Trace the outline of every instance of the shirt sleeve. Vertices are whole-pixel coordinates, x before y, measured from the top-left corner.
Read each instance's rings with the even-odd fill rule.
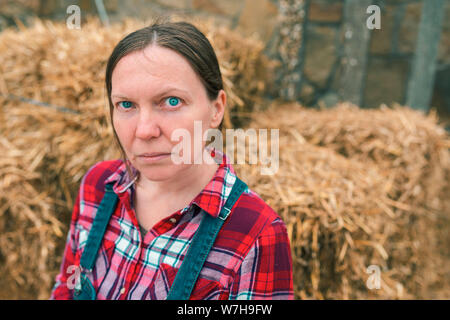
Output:
[[[291,300],[294,298],[293,283],[292,260],[289,241],[285,224],[279,217],[266,227],[262,232],[246,256],[237,272],[230,290],[229,300],[237,299],[242,300],[264,299],[273,300]]]
[[[76,231],[76,225],[78,220],[80,204],[80,192],[79,190],[74,206],[69,231],[66,240],[65,248],[59,274],[56,276],[54,285],[49,300],[69,300],[73,299],[73,293],[76,282],[79,278],[79,274],[80,272],[77,261],[77,245],[78,241]]]

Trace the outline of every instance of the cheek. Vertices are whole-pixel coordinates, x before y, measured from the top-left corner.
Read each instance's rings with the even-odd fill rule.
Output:
[[[121,119],[113,118],[113,123],[114,129],[122,145],[125,147],[130,138],[130,135],[132,131],[131,128],[130,123]]]
[[[203,137],[205,132],[210,126],[210,114],[203,110],[196,110],[196,112],[191,112],[190,114],[178,119],[171,123],[170,133],[177,129],[182,128],[186,130],[189,134],[190,140],[190,145],[193,150],[194,146],[194,140],[199,138],[200,144],[204,145]],[[172,142],[173,144],[177,144],[179,142]]]

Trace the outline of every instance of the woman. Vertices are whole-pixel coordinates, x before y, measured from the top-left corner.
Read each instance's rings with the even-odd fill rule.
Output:
[[[206,147],[203,140],[200,148],[194,148],[194,122],[200,121],[203,131],[220,127],[226,104],[226,96],[216,55],[208,40],[197,28],[186,22],[157,23],[129,34],[116,45],[108,61],[105,78],[114,133],[124,160],[102,161],[91,167],[82,180],[74,209],[61,268],[51,295],[51,299],[293,299],[292,264],[289,242],[285,225],[278,215],[237,177],[225,154]],[[189,149],[175,152],[180,141],[171,138],[178,128],[190,133]],[[187,156],[192,161],[174,162],[174,156]]]

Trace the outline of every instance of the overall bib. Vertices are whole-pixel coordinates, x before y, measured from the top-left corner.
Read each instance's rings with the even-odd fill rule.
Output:
[[[230,213],[231,209],[237,200],[247,187],[246,184],[236,177],[236,181],[226,202],[217,218],[214,218],[210,215],[202,210],[203,217],[199,226],[190,244],[186,255],[176,275],[172,286],[167,296],[167,300],[188,300],[204,263],[220,229],[226,219]],[[80,284],[75,288],[73,300],[96,300],[96,291],[86,274],[91,272],[96,260],[106,228],[118,202],[118,198],[112,188],[112,184],[105,185],[105,194],[100,204],[88,236],[87,242],[80,260],[81,273],[80,274]]]

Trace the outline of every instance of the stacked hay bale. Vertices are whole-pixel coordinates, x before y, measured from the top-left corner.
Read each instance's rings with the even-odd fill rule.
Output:
[[[123,36],[148,24],[131,20],[105,28],[96,19],[89,19],[80,30],[69,30],[65,24],[37,20],[30,28],[20,25],[20,30],[5,30],[0,35],[0,152],[2,156],[0,163],[0,271],[4,276],[0,281],[0,298],[47,298],[60,264],[71,213],[81,178],[94,163],[103,160],[120,158],[118,149],[113,142],[113,133],[108,118],[109,113],[104,88],[104,75],[107,59],[113,48]],[[261,72],[271,66],[260,55],[262,45],[250,39],[245,39],[228,30],[214,26],[211,21],[197,22],[214,44],[219,44],[217,51],[221,64],[226,89],[229,94],[228,106],[230,111],[251,109],[266,86]],[[228,111],[225,126],[231,126],[232,113]]]
[[[449,285],[436,289],[437,284],[448,283],[448,270],[441,267],[449,262],[448,250],[449,210],[448,194],[449,186],[450,160],[449,151],[450,141],[442,127],[438,126],[435,114],[425,116],[419,112],[397,106],[393,108],[382,107],[378,110],[366,110],[344,104],[329,110],[312,110],[296,105],[277,106],[255,116],[250,126],[254,128],[278,128],[280,132],[280,168],[274,176],[259,176],[259,166],[245,165],[238,170],[254,189],[278,211],[287,223],[293,250],[296,293],[303,298],[441,298],[450,296]],[[367,281],[377,267],[381,274],[381,289],[369,290]]]

